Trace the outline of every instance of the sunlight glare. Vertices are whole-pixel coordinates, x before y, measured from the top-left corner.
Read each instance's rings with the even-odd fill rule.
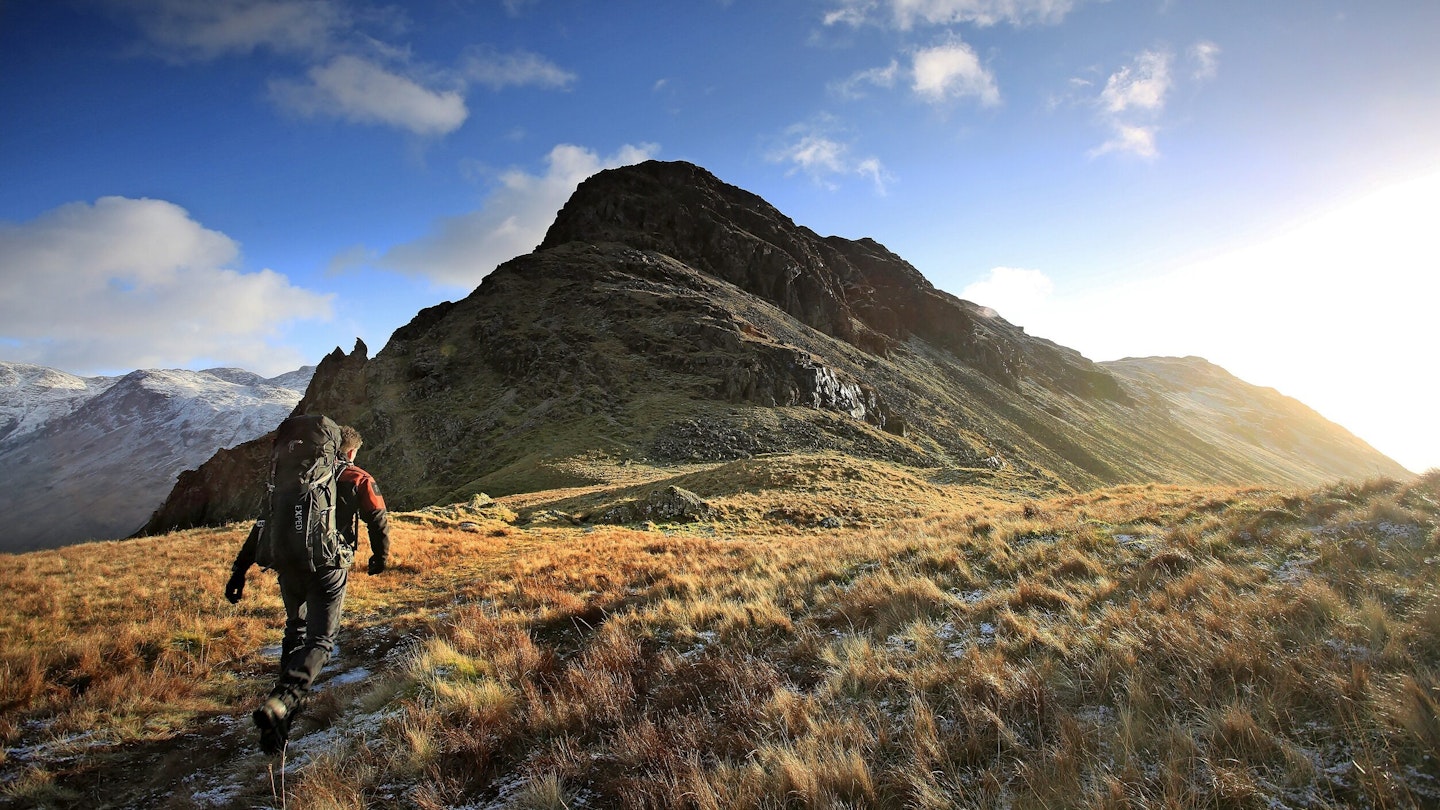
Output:
[[[1059,284],[1051,296],[1030,277],[1025,288],[1006,293],[1012,309],[999,309],[1004,318],[1098,360],[1135,356],[1201,356],[1249,383],[1274,388],[1309,405],[1414,471],[1440,465],[1440,431],[1434,430],[1434,404],[1440,397],[1440,382],[1434,358],[1436,310],[1440,288],[1440,171],[1379,190],[1294,226],[1259,243],[1146,278],[1127,281],[1104,289],[1064,290]],[[976,284],[962,292],[998,292]]]

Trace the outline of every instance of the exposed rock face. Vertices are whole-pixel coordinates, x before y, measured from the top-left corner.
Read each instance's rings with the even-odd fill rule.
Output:
[[[987,309],[938,291],[911,266],[873,241],[820,238],[759,199],[689,164],[652,162],[601,173],[582,183],[536,251],[501,265],[467,298],[423,310],[372,359],[363,345],[325,357],[296,412],[322,412],[360,429],[366,440],[359,462],[382,481],[391,508],[410,509],[465,500],[476,492],[506,493],[577,484],[544,462],[591,452],[649,463],[740,458],[760,453],[829,450],[920,466],[989,471],[998,463],[1038,493],[1127,482],[1307,482],[1374,473],[1335,456],[1291,456],[1286,464],[1258,463],[1244,438],[1201,438],[1171,402],[1062,346],[1031,336]],[[230,494],[265,476],[255,451],[242,446],[190,476],[147,528],[154,531],[251,515]]]
[[[884,356],[914,334],[947,350],[1000,383],[1014,389],[1026,359],[1026,347],[1008,338],[1012,329],[988,323],[981,308],[935,289],[915,268],[874,241],[823,238],[793,222],[756,195],[721,182],[707,171],[689,163],[652,163],[601,172],[582,183],[549,230],[540,251],[570,242],[597,243],[613,242],[662,253],[733,284],[773,304],[802,323],[873,354]]]
[[[112,539],[133,533],[170,492],[178,473],[211,457],[218,449],[234,445],[271,429],[300,400],[301,392],[275,383],[306,384],[313,368],[269,380],[240,369],[212,369],[204,371],[142,370],[117,378],[80,378],[40,367],[0,364],[0,402],[14,417],[0,443],[0,512],[7,516],[7,526],[0,538],[0,552],[52,547],[94,538]]]
[[[297,405],[294,412],[298,414],[309,413],[317,403],[324,403],[327,408],[349,411],[363,409],[366,403],[366,391],[364,381],[364,371],[367,360],[368,348],[362,340],[358,339],[351,353],[347,355],[338,348],[325,357],[316,368],[311,383],[304,389],[305,395]]]

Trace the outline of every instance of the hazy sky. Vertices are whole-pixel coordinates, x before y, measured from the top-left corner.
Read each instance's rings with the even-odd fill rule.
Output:
[[[599,169],[652,157],[696,162],[822,234],[877,238],[941,287],[1096,360],[1162,354],[1203,356],[1249,381],[1297,397],[1415,470],[1440,465],[1435,327],[1440,267],[1440,3],[1428,0],[426,0],[393,4],[345,0],[6,0],[0,3],[0,357],[94,375],[138,368],[232,365],[278,374],[363,338],[374,352],[422,307],[464,296],[501,261],[532,250],[577,182]]]

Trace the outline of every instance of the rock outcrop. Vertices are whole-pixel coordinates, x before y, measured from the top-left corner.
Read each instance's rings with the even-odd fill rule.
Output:
[[[668,523],[690,523],[710,521],[719,517],[717,510],[693,492],[677,486],[668,486],[652,490],[645,498],[623,502],[611,507],[597,517],[599,523],[632,523],[643,522]]]

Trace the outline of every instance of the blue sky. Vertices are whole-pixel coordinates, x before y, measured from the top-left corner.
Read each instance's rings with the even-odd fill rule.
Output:
[[[434,0],[394,4],[345,0],[11,0],[0,5],[0,357],[94,375],[145,367],[239,366],[277,374],[364,338],[374,352],[422,307],[463,296],[500,262],[532,249],[577,182],[598,169],[653,157],[696,162],[822,234],[875,238],[911,262],[940,288],[992,307],[1009,320],[1098,360],[1160,354],[1205,356],[1248,381],[1294,395],[1417,471],[1440,464],[1433,317],[1440,280],[1440,85],[1440,2],[1383,0],[771,0]]]

